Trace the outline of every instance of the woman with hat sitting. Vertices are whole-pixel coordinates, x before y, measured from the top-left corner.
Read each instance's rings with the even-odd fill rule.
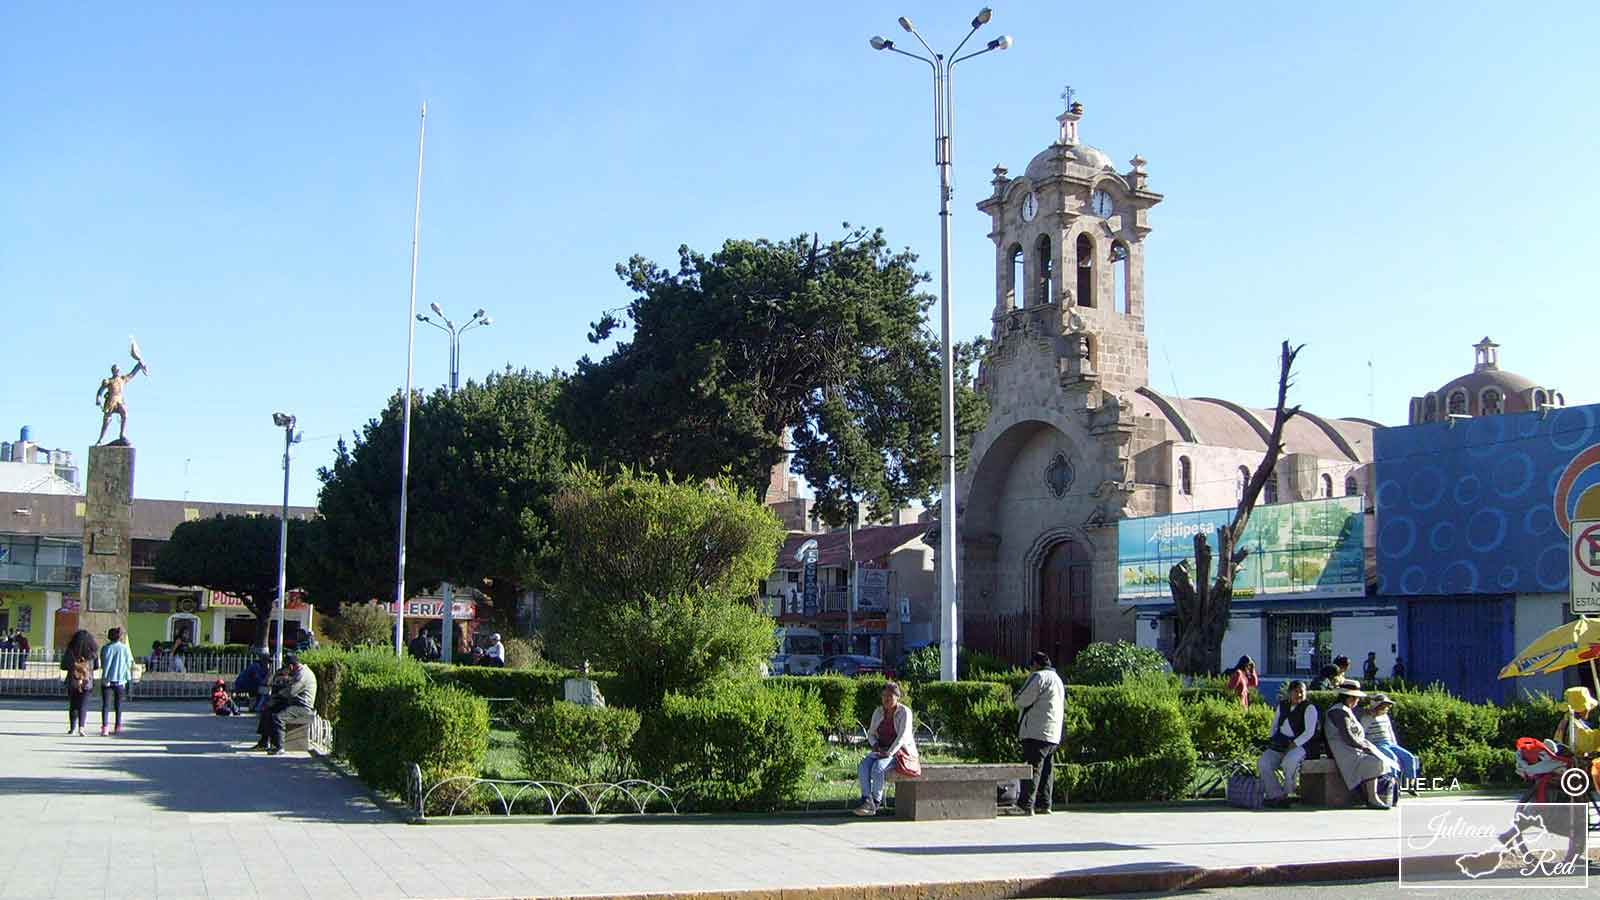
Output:
[[[1347,787],[1352,791],[1363,790],[1365,802],[1373,808],[1391,808],[1397,800],[1397,767],[1368,737],[1355,711],[1357,704],[1367,695],[1356,681],[1344,680],[1337,686],[1338,700],[1327,709],[1324,729],[1329,750]]]
[[[1415,781],[1418,771],[1416,755],[1399,745],[1389,713],[1395,702],[1384,693],[1374,693],[1368,698],[1367,711],[1361,715],[1361,723],[1369,738],[1382,754],[1390,759],[1395,765],[1403,782],[1409,784],[1412,795],[1416,796]]]

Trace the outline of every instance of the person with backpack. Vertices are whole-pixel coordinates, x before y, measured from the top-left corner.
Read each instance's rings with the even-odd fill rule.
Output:
[[[132,653],[127,643],[126,632],[121,627],[112,627],[108,633],[108,642],[101,651],[100,666],[102,673],[101,697],[102,701],[102,723],[100,731],[101,736],[107,736],[109,720],[108,709],[115,709],[114,733],[121,734],[123,729],[121,705],[131,678],[132,666]]]
[[[1013,700],[1020,711],[1018,737],[1022,745],[1024,761],[1032,768],[1032,777],[1021,782],[1017,804],[1023,815],[1046,814],[1051,813],[1053,798],[1053,757],[1061,742],[1063,728],[1065,688],[1048,655],[1038,650],[1031,658],[1032,673]]]
[[[83,736],[86,717],[86,698],[93,684],[97,662],[98,648],[92,635],[86,630],[81,629],[73,634],[61,656],[60,667],[66,674],[66,686],[69,704],[68,708],[69,722],[68,733]]]

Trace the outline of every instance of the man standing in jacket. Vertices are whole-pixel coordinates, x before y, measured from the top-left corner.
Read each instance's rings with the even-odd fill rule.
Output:
[[[1040,651],[1033,654],[1031,662],[1032,673],[1014,699],[1021,713],[1018,734],[1024,753],[1024,761],[1033,768],[1033,778],[1022,781],[1018,804],[1024,815],[1050,814],[1053,792],[1053,756],[1060,744],[1063,727],[1064,701],[1064,685],[1046,653]]]
[[[271,696],[262,711],[258,728],[259,740],[253,749],[266,749],[269,755],[277,755],[283,752],[284,737],[287,724],[311,721],[314,716],[314,704],[317,686],[314,674],[300,662],[297,654],[289,653],[284,656],[284,668],[272,682]]]

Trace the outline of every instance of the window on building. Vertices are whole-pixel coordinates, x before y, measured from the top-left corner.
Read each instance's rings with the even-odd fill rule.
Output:
[[[1548,401],[1548,395],[1541,389],[1536,389],[1533,394],[1533,405],[1536,410],[1545,405]]]
[[[1127,245],[1119,240],[1112,244],[1110,258],[1113,276],[1113,287],[1112,302],[1115,309],[1125,315],[1129,312],[1131,305],[1131,298],[1128,279],[1129,253]]]
[[[1434,421],[1437,417],[1438,408],[1437,397],[1435,394],[1428,394],[1425,400],[1423,422],[1429,422]]]
[[[1094,247],[1093,239],[1088,234],[1079,234],[1075,245],[1077,265],[1076,303],[1080,306],[1092,308],[1096,305],[1094,291],[1095,272]]]
[[[1268,615],[1267,620],[1267,653],[1266,670],[1261,674],[1276,676],[1314,676],[1324,666],[1330,664],[1333,655],[1331,644],[1331,616],[1324,613],[1299,613],[1286,615]]]
[[[1008,307],[1013,309],[1026,304],[1026,299],[1019,294],[1026,283],[1025,264],[1025,256],[1021,244],[1012,245],[1009,255],[1009,279],[1007,285],[1007,301]]]
[[[1325,498],[1329,498],[1333,497],[1333,483],[1331,475],[1324,473],[1321,477],[1322,491],[1321,496]]]
[[[1238,499],[1242,500],[1248,487],[1251,476],[1249,468],[1241,465],[1238,469],[1238,476],[1237,491]]]
[[[1464,389],[1458,389],[1451,392],[1448,398],[1447,407],[1447,413],[1450,415],[1463,415],[1467,414],[1467,395]]]
[[[1279,492],[1276,473],[1274,472],[1269,474],[1263,488],[1262,497],[1262,501],[1266,504],[1274,504],[1279,502]]]
[[[1345,496],[1357,496],[1359,493],[1359,483],[1356,477],[1352,475],[1345,478]]]
[[[1188,456],[1180,456],[1178,460],[1178,485],[1180,494],[1187,496],[1193,496],[1192,464]]]
[[[1040,235],[1036,243],[1036,257],[1038,261],[1038,298],[1036,302],[1046,304],[1055,302],[1053,290],[1053,257],[1049,235]]]
[[[1484,390],[1480,399],[1481,415],[1495,415],[1502,414],[1504,410],[1503,396],[1499,390],[1491,387]]]

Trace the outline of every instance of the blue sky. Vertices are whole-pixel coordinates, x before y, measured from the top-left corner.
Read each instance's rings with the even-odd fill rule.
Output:
[[[936,267],[938,241],[928,78],[911,61],[871,52],[866,41],[906,13],[941,50],[961,37],[977,3],[690,3],[670,4],[256,4],[223,12],[208,5],[8,3],[0,12],[0,360],[0,433],[31,425],[37,441],[83,453],[99,429],[93,389],[136,333],[156,374],[129,387],[140,496],[269,502],[279,493],[277,408],[297,413],[308,438],[297,456],[292,499],[314,502],[315,468],[402,383],[418,103],[430,104],[418,306],[437,300],[456,315],[487,307],[497,324],[465,338],[464,377],[506,365],[566,368],[588,351],[586,324],[629,298],[612,267],[636,252],[670,263],[680,243],[710,250],[724,238],[838,231],[841,221],[874,225]],[[1600,193],[1600,134],[1592,120],[1600,72],[1594,4],[1375,4],[1103,5],[1000,3],[984,35],[1013,34],[1015,46],[957,70],[955,257],[956,334],[987,333],[995,277],[986,217],[974,210],[997,162],[1017,172],[1054,137],[1061,87],[1070,83],[1088,108],[1081,135],[1120,163],[1139,152],[1165,201],[1152,212],[1146,265],[1152,384],[1159,390],[1268,404],[1279,340],[1306,341],[1296,398],[1315,412],[1403,423],[1407,399],[1470,368],[1472,343],[1487,333],[1503,344],[1502,365],[1565,390],[1569,403],[1600,400],[1587,377],[1599,246],[1591,206]],[[431,387],[447,376],[443,335],[418,330],[416,383]]]

